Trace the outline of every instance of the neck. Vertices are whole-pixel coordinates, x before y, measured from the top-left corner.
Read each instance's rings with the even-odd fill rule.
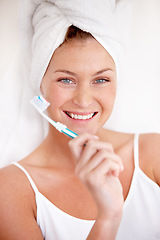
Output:
[[[103,141],[107,142],[111,144],[112,144],[113,148],[115,152],[116,153],[124,144],[134,138],[134,134],[118,132],[115,131],[102,128],[103,129],[100,129],[97,135],[98,135],[100,140]]]
[[[44,163],[46,165],[51,167],[54,166],[66,168],[74,171],[75,167],[75,163],[68,143],[72,139],[56,130],[54,127],[50,126],[48,135],[45,140],[42,144],[41,146],[42,152],[41,150],[41,155],[43,155]],[[115,151],[116,152],[129,140],[134,137],[133,136],[132,134],[125,134],[119,133],[105,129],[101,128],[97,133],[98,136],[101,141],[104,141],[112,144]]]
[[[51,126],[49,128],[49,132],[46,138],[42,144],[43,151],[45,154],[45,158],[44,158],[47,165],[51,166],[55,166],[60,167],[65,165],[65,167],[73,168],[75,167],[75,163],[73,158],[68,144],[71,139],[62,133],[61,133]]]

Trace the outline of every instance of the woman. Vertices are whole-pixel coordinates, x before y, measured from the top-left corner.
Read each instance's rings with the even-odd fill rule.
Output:
[[[133,141],[134,137],[132,134],[125,134],[109,131],[102,128],[112,111],[116,94],[116,71],[114,62],[112,58],[102,46],[91,36],[74,27],[70,27],[65,41],[54,53],[41,84],[41,91],[44,96],[52,105],[48,108],[48,113],[50,117],[67,125],[67,127],[80,134],[76,139],[71,140],[64,135],[58,132],[54,127],[50,125],[48,135],[42,144],[30,155],[18,163],[22,166],[30,175],[38,189],[30,185],[28,180],[23,172],[15,166],[11,165],[1,170],[1,192],[3,192],[0,198],[1,204],[1,232],[0,230],[1,239],[44,239],[55,239],[57,234],[62,234],[58,239],[72,239],[68,236],[69,232],[65,237],[65,226],[60,222],[59,216],[49,216],[49,208],[52,213],[52,204],[69,216],[74,218],[73,222],[82,219],[88,220],[86,231],[91,228],[88,239],[115,239],[121,219],[123,200],[127,198],[132,180],[134,169],[134,145]],[[158,147],[152,148],[159,145],[159,135],[148,134],[140,136],[140,165],[148,181],[152,181],[159,184],[158,155],[159,151]],[[57,223],[53,223],[54,226],[62,224],[60,233],[51,226],[52,217]],[[44,210],[42,205],[44,201],[49,201]],[[53,231],[55,236],[51,235],[48,231]],[[77,233],[77,239],[80,234],[81,233]],[[74,228],[74,223],[70,227]]]
[[[108,119],[112,112],[116,95],[116,68],[114,59],[91,35],[71,25],[66,35],[65,40],[54,52],[41,83],[40,89],[43,95],[51,104],[48,110],[48,114],[51,118],[64,124],[78,134],[77,138],[71,140],[56,130],[53,126],[49,125],[48,135],[41,145],[30,155],[19,162],[2,169],[0,173],[1,190],[0,203],[0,239],[7,239],[110,239],[157,239],[159,228],[159,186],[160,182],[159,173],[159,146],[160,138],[158,134],[147,134],[139,136],[139,144],[137,135],[119,133],[103,129],[103,125]],[[138,149],[140,154],[138,159]]]

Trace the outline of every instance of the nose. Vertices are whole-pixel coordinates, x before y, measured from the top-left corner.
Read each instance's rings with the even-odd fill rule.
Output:
[[[91,88],[92,87],[82,86],[81,87],[77,87],[77,88],[74,94],[73,101],[74,104],[81,108],[85,108],[89,106],[89,104],[90,106],[93,100],[93,96],[92,96],[93,94]]]

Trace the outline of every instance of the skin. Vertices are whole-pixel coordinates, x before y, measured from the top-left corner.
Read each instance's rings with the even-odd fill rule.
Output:
[[[106,121],[109,117],[112,111],[115,99],[116,91],[116,74],[114,62],[108,53],[104,50],[102,46],[92,39],[79,43],[79,41],[73,41],[65,44],[56,50],[42,82],[41,90],[45,98],[52,104],[48,109],[49,114],[55,121],[59,121],[67,125],[67,127],[79,134],[87,131],[92,134],[97,134],[98,129],[103,126]],[[89,121],[74,121],[64,113],[67,111],[72,113],[85,115],[96,112],[96,116]],[[92,48],[96,45],[95,52]],[[103,80],[103,83],[99,82]]]
[[[32,153],[27,157],[19,162],[28,171],[41,193],[45,196],[55,205],[63,211],[75,217],[96,221],[88,237],[91,240],[115,239],[116,235],[121,219],[123,203],[128,194],[134,170],[133,145],[133,135],[113,132],[102,128],[103,124],[107,121],[113,109],[116,93],[116,72],[114,62],[112,58],[100,44],[93,39],[89,39],[84,41],[75,40],[64,44],[56,50],[49,65],[46,73],[42,81],[41,90],[44,96],[51,104],[48,110],[49,116],[55,120],[67,125],[67,127],[78,133],[78,137],[72,140],[59,132],[50,125],[48,135],[42,144]],[[27,178],[22,171],[15,166],[12,165],[0,170],[0,192],[4,194],[0,194],[0,239],[6,240],[11,239],[32,239],[39,240],[43,239],[42,233],[36,222],[36,206],[34,193]],[[159,174],[160,168],[159,160],[160,150],[160,138],[159,134],[144,134],[140,136],[139,144],[140,154],[140,166],[146,175],[160,186],[160,178]],[[65,112],[87,115],[90,113],[97,113],[89,120],[79,120],[70,118]],[[111,69],[106,71],[103,69]]]

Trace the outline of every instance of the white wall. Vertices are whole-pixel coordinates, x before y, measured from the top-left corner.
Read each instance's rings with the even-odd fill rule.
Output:
[[[13,59],[17,51],[18,45],[18,33],[17,35],[18,30],[17,17],[18,16],[17,12],[18,4],[18,0],[0,0],[0,79],[5,73],[10,63]]]
[[[133,131],[148,132],[156,131],[160,132],[160,0],[128,0],[133,2],[133,11],[134,11],[131,49],[125,66],[126,74],[125,79],[122,79],[119,100],[115,107],[115,111],[112,116],[106,127],[108,126],[113,129],[124,129],[124,131]]]

